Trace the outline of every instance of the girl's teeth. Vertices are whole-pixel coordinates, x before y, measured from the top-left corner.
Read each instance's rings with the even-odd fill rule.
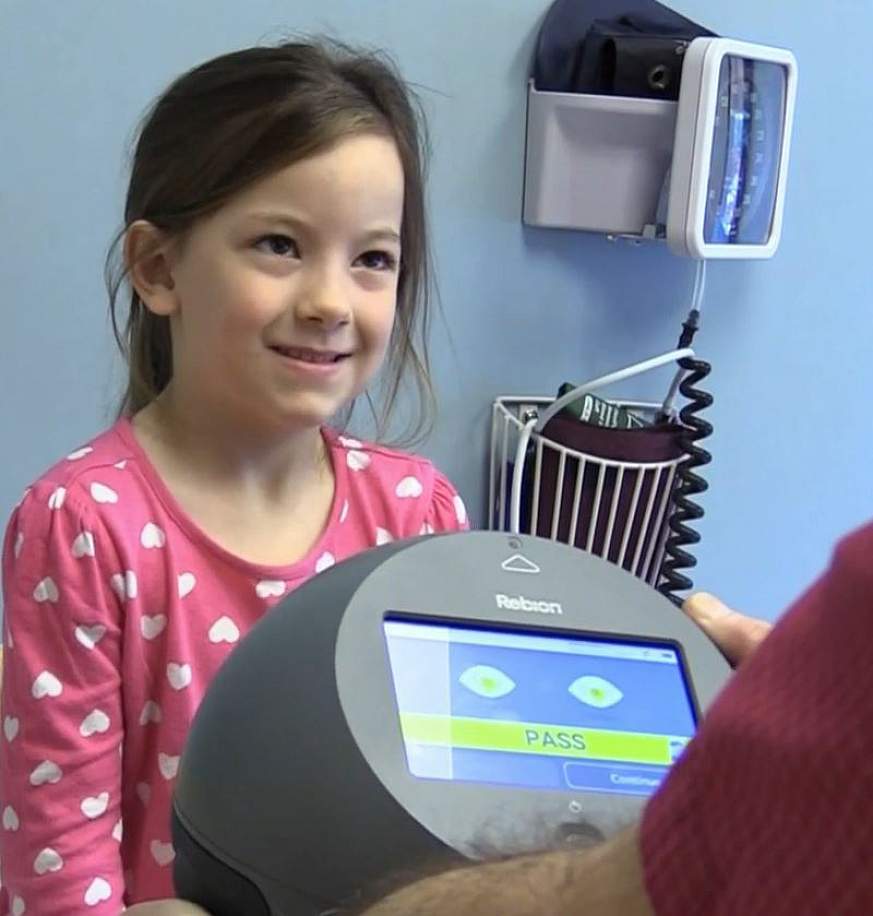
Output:
[[[284,350],[285,355],[304,361],[316,363],[327,363],[335,361],[333,355],[325,355],[310,353],[305,353],[293,350]]]

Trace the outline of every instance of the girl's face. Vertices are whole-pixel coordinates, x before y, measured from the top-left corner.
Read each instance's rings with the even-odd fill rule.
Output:
[[[404,190],[403,166],[392,140],[374,133],[343,139],[336,146],[280,170],[236,195],[215,213],[196,224],[169,260],[170,284],[165,312],[171,315],[173,355],[173,390],[187,401],[204,399],[223,412],[287,428],[319,425],[361,392],[383,361],[395,316]]]

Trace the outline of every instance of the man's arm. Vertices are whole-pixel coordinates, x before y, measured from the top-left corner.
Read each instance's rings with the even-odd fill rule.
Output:
[[[206,911],[199,907],[181,900],[171,899],[138,904],[125,910],[126,916],[210,916]]]
[[[590,850],[564,850],[453,870],[409,885],[365,911],[361,916],[537,916],[573,914],[604,916],[654,916],[643,882],[637,830],[633,828]]]

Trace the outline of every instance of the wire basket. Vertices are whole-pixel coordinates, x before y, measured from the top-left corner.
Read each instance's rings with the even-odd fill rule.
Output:
[[[548,423],[542,431],[533,431],[523,451],[521,490],[512,493],[518,447],[528,426],[555,402],[553,397],[501,396],[492,405],[489,481],[489,529],[534,534],[575,546],[609,560],[655,587],[659,584],[669,525],[677,468],[686,456],[678,447],[664,460],[626,461],[573,448],[550,437]],[[611,400],[614,405],[632,408],[636,414],[652,421],[662,404]],[[512,512],[513,494],[520,505]],[[609,434],[616,430],[597,430]]]

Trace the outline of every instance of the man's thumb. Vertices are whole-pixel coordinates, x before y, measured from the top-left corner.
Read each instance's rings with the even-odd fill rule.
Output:
[[[742,615],[733,610],[716,597],[706,592],[698,592],[686,599],[683,605],[683,611],[701,627],[732,664],[736,665],[753,652],[769,631],[770,625],[764,621]]]

